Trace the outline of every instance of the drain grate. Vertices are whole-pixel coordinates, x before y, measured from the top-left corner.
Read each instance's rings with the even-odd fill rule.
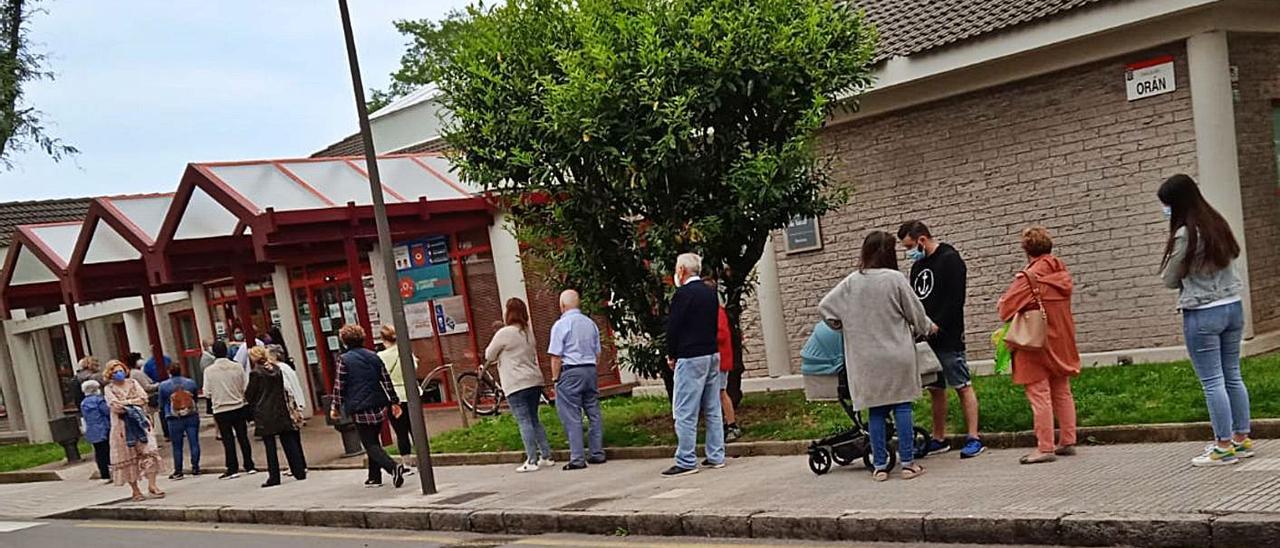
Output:
[[[445,505],[455,505],[462,504],[486,497],[496,494],[496,492],[470,492],[460,494],[434,502],[434,504]]]
[[[598,505],[619,499],[616,497],[597,497],[595,498],[587,498],[557,507],[556,510],[569,511],[582,511],[590,509]]]

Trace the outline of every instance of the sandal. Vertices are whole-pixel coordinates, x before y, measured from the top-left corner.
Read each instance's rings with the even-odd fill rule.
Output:
[[[1069,445],[1067,446],[1060,446],[1055,449],[1054,454],[1058,456],[1074,456],[1078,454],[1074,445]]]
[[[142,502],[146,500],[145,496],[141,494],[136,494],[131,497],[132,502]]]
[[[1025,465],[1055,462],[1058,458],[1052,453],[1032,453],[1024,456],[1020,458],[1019,463]]]
[[[908,480],[913,479],[925,473],[925,468],[918,464],[913,463],[902,467],[901,473],[903,480]]]
[[[875,470],[873,473],[873,480],[879,482],[883,482],[889,480],[889,472],[886,468],[881,470]]]
[[[149,493],[153,499],[162,499],[166,497],[166,493],[162,491],[149,490]]]

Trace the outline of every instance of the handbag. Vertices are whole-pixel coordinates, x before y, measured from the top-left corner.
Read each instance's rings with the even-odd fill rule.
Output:
[[[1040,350],[1045,347],[1047,339],[1048,321],[1037,278],[1028,270],[1022,270],[1029,284],[1038,309],[1021,311],[1014,316],[1005,335],[1005,344],[1010,348],[1017,350]]]

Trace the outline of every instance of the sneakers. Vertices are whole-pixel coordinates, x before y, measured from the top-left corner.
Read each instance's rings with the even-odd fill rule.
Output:
[[[1232,444],[1236,457],[1241,459],[1253,457],[1255,455],[1254,450],[1254,444],[1252,438],[1246,438],[1243,442],[1237,442],[1232,439]],[[1206,452],[1210,451],[1216,447],[1216,443],[1210,443],[1205,448]]]
[[[932,455],[945,453],[951,451],[951,446],[947,441],[934,439],[930,437],[925,448],[924,455]]]
[[[731,424],[725,426],[725,434],[724,439],[727,444],[739,440],[742,436],[742,430],[735,424]]]
[[[726,464],[725,462],[714,463],[709,460],[704,460],[701,464],[702,468],[713,469],[720,469],[725,468]]]
[[[393,486],[398,489],[404,485],[405,481],[406,468],[402,465],[398,465],[393,473]]]
[[[255,468],[249,468],[244,472],[248,475],[253,475],[258,473],[258,470]]]
[[[604,457],[592,457],[587,459],[587,463],[593,465],[598,465],[605,464],[608,460]]]
[[[1239,459],[1233,447],[1225,448],[1220,448],[1215,444],[1209,448],[1200,456],[1193,458],[1191,462],[1194,467],[1206,467],[1230,465],[1238,463]]]
[[[981,440],[977,438],[968,438],[964,446],[961,450],[961,458],[967,459],[975,457],[983,453],[986,449]]]
[[[281,485],[281,482],[278,480],[269,480],[261,485],[262,488],[268,488],[275,487]]]
[[[194,477],[198,477],[202,475],[202,470],[198,467],[194,467],[192,470],[190,475]]]
[[[539,469],[544,468],[549,468],[555,466],[556,461],[550,458],[542,458],[537,461],[537,466]]]
[[[228,472],[222,474],[217,478],[220,480],[226,480],[239,478],[240,474],[237,472]]]
[[[185,478],[185,477],[182,471],[176,471],[169,475],[168,479],[172,481],[179,481]]]
[[[698,473],[698,468],[683,468],[679,466],[672,466],[661,473],[662,476],[670,478],[685,476]]]
[[[379,480],[367,480],[364,483],[364,487],[369,488],[380,488],[384,484]]]
[[[535,472],[539,470],[539,465],[537,464],[527,462],[524,463],[515,470],[518,473],[522,473]]]

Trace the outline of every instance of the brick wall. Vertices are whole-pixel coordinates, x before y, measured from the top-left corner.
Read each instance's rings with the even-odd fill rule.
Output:
[[[1273,111],[1280,101],[1280,36],[1234,34],[1229,36],[1231,63],[1239,68],[1239,99],[1235,108],[1241,184],[1255,332],[1263,333],[1280,329],[1280,193],[1280,178],[1277,174]]]
[[[538,357],[547,379],[551,379],[550,359],[546,352],[552,326],[560,316],[559,303],[559,294],[562,289],[550,287],[545,281],[542,274],[532,271],[526,262],[524,262],[526,291],[529,297],[530,318],[537,342]],[[616,353],[608,323],[603,317],[593,317],[602,336],[602,353],[598,360],[597,367],[598,386],[603,387],[620,384],[620,377],[616,368]]]
[[[776,241],[787,331],[794,370],[798,370],[799,351],[817,319],[816,306],[821,297],[855,266],[862,239],[872,229],[895,231],[902,220],[923,218],[939,238],[956,246],[968,262],[967,340],[972,358],[990,357],[989,333],[995,326],[994,303],[1024,259],[1018,244],[1020,229],[1033,224],[1047,225],[1055,239],[1055,252],[1065,260],[1078,282],[1074,303],[1081,352],[1180,344],[1181,330],[1173,293],[1162,289],[1156,274],[1166,231],[1154,193],[1164,178],[1176,172],[1196,173],[1195,147],[1184,46],[1175,44],[828,128],[822,137],[823,152],[832,158],[835,178],[854,187],[852,203],[822,219],[823,251],[784,256]],[[1165,54],[1176,56],[1177,92],[1129,103],[1125,98],[1124,64]],[[761,375],[765,368],[763,347],[756,336],[744,354],[752,374]]]

